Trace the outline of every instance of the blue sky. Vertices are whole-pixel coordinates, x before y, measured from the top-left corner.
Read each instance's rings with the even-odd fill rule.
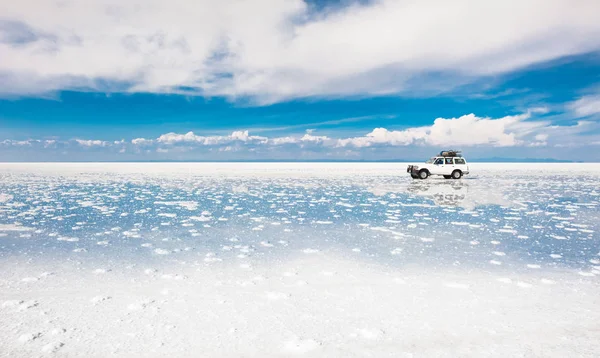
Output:
[[[424,0],[413,6],[398,1],[298,1],[253,0],[241,3],[181,0],[171,3],[155,0],[141,3],[134,1],[98,1],[89,6],[45,0],[0,5],[0,90],[0,161],[140,160],[333,159],[346,160],[417,159],[450,147],[458,147],[473,157],[549,158],[600,161],[600,26],[593,15],[600,12],[598,1],[581,1],[575,6],[566,1],[490,2]]]

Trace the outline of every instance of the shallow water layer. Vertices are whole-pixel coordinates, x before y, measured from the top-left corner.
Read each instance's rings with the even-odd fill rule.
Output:
[[[295,353],[310,356],[562,356],[569,355],[592,356],[600,349],[600,179],[600,164],[471,164],[471,174],[460,180],[412,180],[402,164],[239,164],[122,164],[0,164],[0,354],[11,356],[51,355],[68,356],[120,356],[288,356]]]

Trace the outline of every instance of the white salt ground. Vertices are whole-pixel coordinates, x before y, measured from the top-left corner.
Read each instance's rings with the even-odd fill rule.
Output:
[[[592,356],[600,350],[599,281],[569,273],[555,273],[551,281],[535,274],[540,270],[500,277],[484,272],[455,270],[443,272],[419,269],[397,269],[322,256],[306,255],[292,261],[254,265],[250,270],[227,264],[194,266],[167,265],[157,268],[116,268],[99,278],[94,270],[81,271],[79,265],[59,263],[50,269],[56,274],[34,282],[21,282],[15,277],[3,277],[0,310],[0,351],[6,357],[26,357],[42,355],[101,357],[112,356],[255,357],[300,355],[314,357],[388,357],[433,356],[437,357],[526,356]],[[41,272],[47,268],[33,265],[18,271]],[[182,276],[184,280],[164,280],[161,276]]]

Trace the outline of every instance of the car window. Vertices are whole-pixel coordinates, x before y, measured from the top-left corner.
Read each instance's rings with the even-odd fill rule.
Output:
[[[453,163],[452,158],[445,158],[445,164],[449,164],[452,165]]]
[[[455,158],[455,164],[465,164],[465,160],[461,158]]]
[[[438,158],[435,162],[435,164],[443,164],[444,162],[443,158]]]

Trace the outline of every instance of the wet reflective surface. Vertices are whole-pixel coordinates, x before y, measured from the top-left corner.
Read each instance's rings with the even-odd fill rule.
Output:
[[[0,216],[3,240],[2,255],[45,255],[50,252],[63,255],[86,250],[90,256],[101,251],[116,258],[130,256],[151,257],[159,251],[169,254],[189,255],[192,250],[217,250],[222,258],[235,257],[236,249],[227,250],[227,240],[238,240],[262,258],[309,245],[324,250],[351,250],[357,247],[392,263],[402,265],[405,261],[393,256],[392,251],[400,249],[411,251],[410,259],[456,260],[467,254],[469,261],[481,261],[470,254],[482,254],[480,244],[495,252],[499,246],[520,256],[526,256],[532,264],[566,265],[590,271],[590,261],[597,257],[600,202],[599,175],[591,169],[578,175],[545,173],[535,167],[526,168],[523,173],[498,175],[501,169],[485,170],[460,180],[435,179],[415,180],[398,172],[380,174],[377,170],[361,174],[325,173],[314,168],[298,173],[267,166],[262,173],[240,173],[231,168],[229,173],[205,173],[202,164],[186,173],[170,173],[167,164],[165,169],[116,172],[87,172],[84,165],[79,172],[39,174],[32,168],[25,172],[5,173],[2,178]],[[444,246],[444,252],[421,251]],[[504,261],[518,257],[509,256],[495,261]]]

